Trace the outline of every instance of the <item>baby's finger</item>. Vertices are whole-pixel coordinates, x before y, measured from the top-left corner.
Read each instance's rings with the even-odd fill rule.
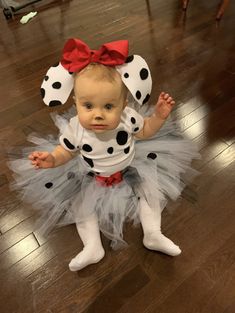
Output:
[[[171,98],[173,97],[169,97],[167,100],[167,103],[171,103],[173,99]]]
[[[46,152],[39,152],[39,158],[40,160],[44,160],[48,157],[48,153]]]
[[[31,154],[34,159],[38,158],[39,156],[39,152],[37,151],[35,151]]]
[[[164,99],[167,100],[169,96],[170,95],[166,93],[164,96]]]

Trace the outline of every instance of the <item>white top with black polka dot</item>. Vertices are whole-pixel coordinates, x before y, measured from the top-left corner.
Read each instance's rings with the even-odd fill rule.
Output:
[[[134,134],[140,131],[143,127],[144,122],[143,117],[132,108],[126,107],[122,114],[120,123],[116,129],[107,131],[101,134],[97,134],[89,130],[84,129],[81,125],[77,116],[71,118],[69,124],[62,135],[60,137],[60,143],[66,150],[76,152],[74,151],[79,151],[84,163],[88,168],[88,169],[101,176],[109,176],[124,169],[131,164],[134,157]]]

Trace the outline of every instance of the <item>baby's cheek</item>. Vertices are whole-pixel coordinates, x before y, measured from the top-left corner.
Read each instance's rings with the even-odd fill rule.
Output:
[[[120,124],[121,120],[121,116],[117,115],[118,116],[114,116],[111,120],[111,123],[110,123],[113,127],[114,128],[115,128]]]
[[[79,122],[83,128],[87,129],[88,128],[90,123],[89,122],[88,118],[83,115],[84,114],[79,114],[79,119],[78,117],[79,121]]]

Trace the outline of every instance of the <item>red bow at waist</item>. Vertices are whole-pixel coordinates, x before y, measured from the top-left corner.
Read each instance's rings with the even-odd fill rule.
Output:
[[[115,185],[119,183],[123,180],[122,173],[119,171],[108,177],[99,176],[95,176],[96,180],[96,181],[100,182],[103,186],[111,186]]]

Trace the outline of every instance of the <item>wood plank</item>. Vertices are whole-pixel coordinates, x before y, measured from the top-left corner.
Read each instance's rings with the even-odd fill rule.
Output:
[[[9,268],[16,263],[35,250],[39,247],[38,243],[32,233],[25,238],[11,247],[0,255],[0,268],[1,270],[5,270]]]
[[[24,220],[8,231],[3,234],[0,238],[0,254],[12,246],[19,242],[33,232],[35,225],[35,215]]]

